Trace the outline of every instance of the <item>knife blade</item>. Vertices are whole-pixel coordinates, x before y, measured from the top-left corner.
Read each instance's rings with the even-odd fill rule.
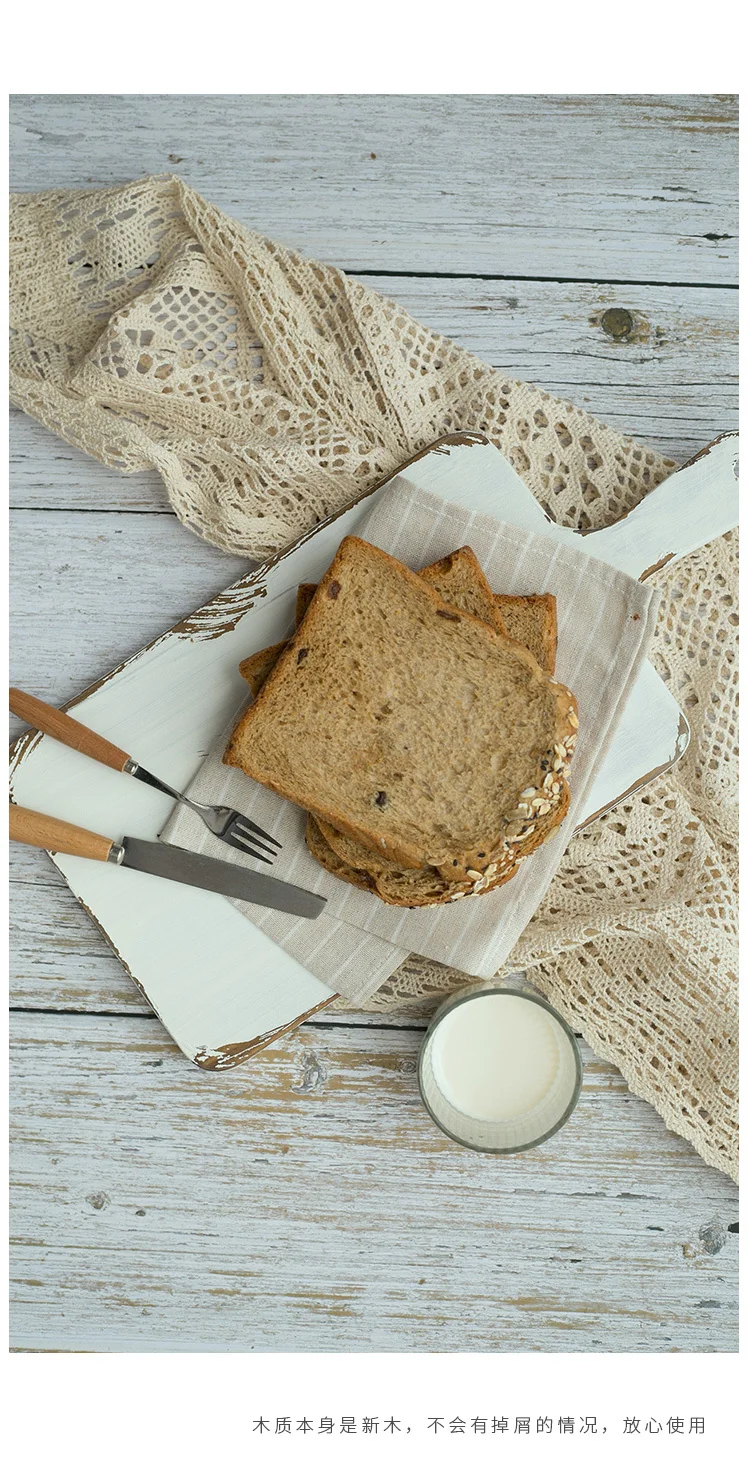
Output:
[[[326,899],[303,888],[252,870],[169,845],[127,837],[118,843],[96,833],[37,812],[10,805],[9,833],[12,840],[40,847],[55,853],[65,853],[110,863],[193,886],[234,899],[265,906],[309,919],[316,919],[327,904]]]
[[[312,919],[316,918],[327,904],[326,899],[302,888],[259,872],[169,845],[124,836],[121,847],[123,854],[118,863],[129,868],[191,885],[232,898],[269,907]]]

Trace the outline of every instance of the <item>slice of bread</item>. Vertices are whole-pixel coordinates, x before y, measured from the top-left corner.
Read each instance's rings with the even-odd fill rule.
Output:
[[[309,816],[308,848],[326,869],[351,883],[370,890],[393,905],[425,905],[446,902],[462,886],[471,891],[473,883],[466,878],[469,867],[457,866],[450,882],[432,870],[405,870],[326,823]],[[420,575],[432,583],[445,601],[471,610],[493,626],[498,627],[497,603],[504,602],[511,636],[531,650],[539,661],[540,652],[545,656],[542,665],[549,671],[554,671],[556,602],[550,594],[525,597],[493,596],[473,551],[463,548],[421,570]],[[240,664],[240,670],[256,695],[287,642],[282,642],[262,650]],[[295,621],[298,627],[318,587],[314,582],[298,586]],[[524,855],[532,852],[538,838],[530,836],[517,850]],[[565,815],[568,794],[565,787],[555,819],[558,823]],[[500,879],[492,877],[491,889]]]
[[[224,760],[404,867],[450,867],[455,858],[479,870],[499,860],[556,810],[575,741],[575,702],[568,690],[544,675],[531,655],[461,609],[447,608],[437,591],[393,558],[355,537],[342,543],[299,629],[232,735]]]
[[[440,593],[445,600],[485,622],[497,632],[503,633],[504,623],[495,598],[475,554],[469,546],[463,546],[457,550],[422,569],[418,575]]]
[[[556,598],[551,594],[539,594],[522,597],[496,594],[494,600],[500,612],[505,630],[511,638],[521,643],[531,651],[546,673],[553,675],[555,668],[557,645],[557,621]]]
[[[504,632],[502,620],[489,584],[473,551],[468,546],[464,546],[422,569],[418,575],[434,587],[446,603],[471,613],[500,633]],[[339,858],[347,864],[379,876],[382,883],[391,862],[368,847],[361,845],[350,835],[342,833],[324,820],[320,820],[317,825],[322,835]],[[458,863],[449,874],[450,881],[467,881],[467,873],[473,866],[461,867]],[[411,880],[403,888],[411,895],[416,889]],[[399,881],[394,887],[397,895],[403,884]],[[432,885],[430,899],[434,899],[437,893]]]
[[[503,631],[503,624],[497,602],[475,554],[471,548],[465,545],[419,570],[418,574],[457,606],[483,620],[498,631]],[[295,618],[295,627],[299,626],[305,615],[316,589],[316,584],[306,583],[298,587]]]
[[[287,645],[288,640],[264,648],[239,663],[239,671],[250,687],[254,697],[256,697],[274,665]]]
[[[511,858],[505,867],[493,867],[492,873],[467,881],[461,887],[454,881],[448,881],[433,869],[406,869],[381,859],[380,868],[367,871],[354,868],[339,857],[321,831],[321,826],[314,816],[308,814],[306,826],[306,843],[311,853],[326,870],[349,883],[371,891],[386,903],[406,908],[415,908],[446,903],[464,898],[468,894],[474,895],[483,894],[510,880],[519,868]]]
[[[510,635],[527,647],[539,661],[539,650],[549,662],[549,628],[556,620],[555,597],[548,595],[519,598],[506,596],[503,600],[510,605],[515,632]],[[353,868],[381,875],[389,868],[389,862],[383,856],[360,844],[350,835],[343,834],[322,819],[318,824],[318,829],[340,861]],[[465,601],[464,572],[456,569],[454,559],[460,557],[460,552],[420,571],[422,578],[431,579],[446,602],[461,605],[456,596],[462,593]],[[498,598],[493,596],[474,554],[470,553],[477,567],[473,587],[473,602],[484,607],[484,620],[495,622],[487,613],[487,600],[496,603]],[[476,870],[474,864],[458,863],[443,874],[453,881],[465,883],[469,872]],[[531,853],[539,840],[529,836],[517,850],[524,854]],[[568,794],[565,790],[554,823],[559,823],[567,809]],[[555,633],[553,656],[556,649]],[[485,595],[482,601],[482,583]],[[528,643],[522,634],[528,634]],[[554,655],[551,666],[554,670]]]
[[[556,614],[556,598],[550,594],[523,596],[493,595],[474,553],[468,547],[464,547],[422,569],[419,575],[430,582],[445,600],[472,612],[531,651],[548,674],[554,673],[557,641]],[[238,669],[256,695],[287,643],[286,639],[259,651],[240,662]],[[317,583],[303,583],[298,586],[295,613],[295,628],[300,625],[317,589]],[[474,579],[470,584],[466,579],[470,569],[474,572]],[[502,605],[505,609],[507,623],[502,614]]]

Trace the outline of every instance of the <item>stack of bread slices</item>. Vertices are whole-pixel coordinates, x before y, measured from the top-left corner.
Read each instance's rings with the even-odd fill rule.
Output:
[[[232,735],[223,760],[307,810],[306,840],[311,854],[332,874],[403,908],[434,905],[484,893],[510,880],[522,859],[548,839],[568,811],[568,774],[578,726],[575,698],[553,678],[557,640],[554,596],[494,596],[473,552],[466,545],[415,574],[397,560],[357,537],[346,537],[320,584],[303,584],[299,589],[293,637],[260,651],[239,665],[254,698]]]

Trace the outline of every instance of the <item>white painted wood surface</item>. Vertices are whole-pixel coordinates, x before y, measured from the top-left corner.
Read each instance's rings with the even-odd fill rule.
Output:
[[[377,1351],[703,1351],[732,1349],[735,1322],[736,1190],[626,1091],[620,1076],[586,1050],[583,1095],[574,1116],[559,1136],[529,1155],[506,1158],[471,1153],[445,1139],[421,1110],[416,1077],[418,1031],[306,1027],[259,1058],[219,1078],[200,1072],[181,1057],[153,1020],[17,1014],[13,1018],[16,1114],[12,1176],[15,1195],[12,1346],[26,1348]]]
[[[15,97],[11,117],[11,185],[19,190],[118,183],[148,173],[174,172],[242,222],[303,251],[351,271],[473,273],[526,277],[728,283],[736,282],[736,180],[737,100],[730,96],[294,96],[67,96]]]
[[[473,1166],[471,1221],[462,1218],[467,1173],[458,1150],[437,1147],[414,1187],[393,1143],[362,1160],[354,1137],[371,1108],[358,1076],[345,1089],[345,1117],[298,1119],[306,1100],[295,1098],[289,1145],[314,1191],[313,1216],[278,1222],[286,1208],[267,1165],[253,1165],[251,1182],[228,1178],[234,1158],[269,1157],[216,1091],[216,1080],[183,1062],[46,857],[12,847],[12,991],[14,1043],[33,1037],[19,1094],[23,1172],[14,1188],[14,1228],[24,1265],[14,1289],[15,1339],[22,1348],[87,1348],[105,1333],[136,1349],[175,1349],[204,1324],[218,1350],[247,1339],[249,1300],[263,1310],[257,1349],[294,1349],[299,1331],[325,1349],[378,1349],[383,1289],[433,1293],[412,1324],[392,1316],[387,1349],[431,1350],[445,1309],[483,1320],[499,1310],[489,1338],[537,1340],[540,1349],[652,1349],[736,1349],[734,1189],[606,1071],[607,1099],[594,1090],[576,1114],[596,1136],[582,1165],[593,1180],[572,1190],[559,1139],[559,1179],[536,1163]],[[731,254],[736,230],[733,100],[702,98],[489,98],[478,139],[476,99],[402,98],[22,97],[13,101],[13,187],[99,186],[152,170],[173,170],[243,221],[346,268],[379,271],[371,282],[487,359],[581,404],[682,461],[719,432],[734,428],[735,302]],[[178,526],[155,476],[121,477],[74,451],[20,415],[12,430],[14,673],[22,683],[63,702],[239,574],[246,564],[219,555]],[[328,1274],[328,1295],[351,1277],[362,1291],[353,1323],[325,1293],[302,1306],[328,1245],[330,1211],[345,1162],[346,1229],[375,1231]],[[278,1273],[241,1294],[204,1297],[209,1234],[235,1253],[222,1269],[252,1271],[239,1252],[259,1248],[266,1273],[275,1250]],[[259,1103],[255,1139],[270,1138],[281,1090],[270,1053],[227,1076],[247,1090],[259,1076],[270,1079],[271,1099]],[[332,1057],[339,1018],[331,1009],[286,1044],[290,1058]],[[420,1036],[351,1012],[346,1020],[367,1024],[357,1056],[385,1061],[394,1037],[405,1037],[413,1059]],[[134,1177],[128,1135],[134,1116],[141,1133],[138,1158],[163,1217],[151,1224]],[[636,317],[635,337],[615,341],[589,318],[622,307]],[[491,1301],[486,1301],[486,1250],[509,1209],[512,1232],[501,1236]],[[83,1218],[112,1220],[78,1255],[74,1230],[78,1195]],[[641,1201],[614,1196],[647,1192],[658,1175],[661,1211],[637,1222]],[[404,1232],[428,1204],[427,1259]],[[168,1099],[135,1070],[141,1042],[151,1077],[177,1078]],[[385,276],[385,270],[503,275],[502,279]],[[66,1095],[83,1111],[54,1150]],[[513,1301],[536,1289],[548,1305],[543,1319]],[[417,1140],[434,1135],[404,1103],[404,1124]],[[101,1192],[111,1197],[98,1211],[85,1197]],[[88,1038],[100,1047],[93,1060],[80,1053]],[[211,1288],[235,1289],[224,1275]],[[97,1099],[107,1116],[90,1119]],[[534,1230],[519,1246],[518,1227]]]

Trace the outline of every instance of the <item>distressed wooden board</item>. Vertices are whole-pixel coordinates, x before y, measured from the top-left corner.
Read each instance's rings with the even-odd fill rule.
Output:
[[[308,1027],[221,1079],[207,1077],[182,1059],[156,1023],[142,1019],[17,1015],[12,1018],[15,1092],[12,1237],[13,1345],[22,1348],[385,1351],[707,1351],[736,1349],[736,1188],[677,1137],[666,1133],[657,1114],[627,1091],[620,1076],[585,1048],[582,1101],[567,1128],[541,1148],[507,1159],[470,1153],[442,1136],[420,1106],[415,1069],[419,1032]]]
[[[423,96],[18,96],[11,109],[11,186],[24,190],[110,184],[146,174],[175,171],[216,205],[253,228],[350,271],[435,272],[696,283],[736,281],[736,186],[737,98],[731,96],[603,95]]]
[[[325,1001],[327,990],[246,923],[216,899],[131,878],[115,888],[108,870],[63,856],[58,862],[79,899],[89,907],[187,1055],[204,1061],[257,1046],[257,1040]],[[315,579],[336,543],[370,507],[367,499],[281,557],[274,567],[240,583],[212,606],[210,632],[183,628],[158,642],[84,701],[83,718],[159,771],[158,757],[168,756],[160,770],[175,783],[188,783],[199,757],[234,711],[238,685],[226,673],[239,656],[283,632],[284,604],[300,576]],[[716,457],[735,450],[730,439],[661,486],[621,524],[582,538],[549,523],[509,465],[493,447],[467,441],[425,455],[407,468],[403,477],[449,498],[496,510],[499,516],[578,543],[581,550],[608,557],[637,576],[647,561],[663,556],[667,535],[672,552],[679,554],[728,527],[729,518],[706,519],[703,498],[718,514],[722,493],[705,489]],[[111,834],[115,820],[153,836],[163,819],[153,794],[141,793],[55,743],[43,739],[17,760],[13,794],[19,802]],[[653,683],[633,692],[635,732],[622,723],[623,753],[612,751],[587,800],[583,819],[616,799],[657,764],[668,763],[677,731],[671,723],[672,701],[650,668]],[[210,946],[213,998],[210,1014],[202,989]],[[646,722],[641,763],[633,749]],[[665,744],[661,745],[659,688],[663,700]],[[734,480],[722,510],[732,512]],[[242,973],[242,995],[236,974],[249,958],[253,965]],[[645,535],[637,528],[644,513],[651,525]],[[656,503],[663,498],[667,505],[660,518]],[[197,678],[204,688],[194,703]],[[137,930],[146,917],[147,937]],[[148,702],[147,716],[137,707]]]
[[[247,1056],[266,1040],[330,999],[327,988],[220,898],[145,877],[112,877],[111,868],[63,855],[55,859],[78,899],[89,910],[186,1055],[211,1068]],[[371,509],[372,494],[313,532],[266,569],[248,577],[109,676],[71,711],[178,787],[189,783],[204,755],[239,708],[244,690],[235,672],[239,658],[284,634],[299,579],[317,580],[340,540]],[[118,838],[125,829],[153,838],[164,824],[163,808],[153,792],[123,780],[46,737],[22,739],[14,753],[13,794],[16,802]],[[583,537],[549,525],[524,485],[498,451],[479,438],[458,437],[419,458],[403,472],[404,479],[504,519],[556,531],[587,552],[618,530],[627,537],[628,527],[646,508],[641,506],[624,525]],[[630,698],[639,703],[634,734],[625,721],[587,798],[582,818],[620,799],[631,784],[666,766],[687,742],[686,727],[673,700],[647,663]],[[664,554],[659,528],[653,534],[653,557]],[[654,491],[654,497],[679,490],[669,481]],[[211,964],[210,996],[204,969]],[[716,534],[708,529],[695,542]]]
[[[396,300],[427,325],[448,336],[513,377],[527,379],[583,407],[607,423],[682,463],[712,437],[737,427],[737,293],[727,288],[632,287],[521,281],[511,284],[475,279],[403,278],[382,276],[362,280]],[[22,507],[169,511],[165,487],[154,471],[127,478],[98,463],[47,432],[39,423],[13,409],[11,417],[11,480],[13,505]],[[613,338],[611,310],[626,310],[633,322],[628,336]]]

